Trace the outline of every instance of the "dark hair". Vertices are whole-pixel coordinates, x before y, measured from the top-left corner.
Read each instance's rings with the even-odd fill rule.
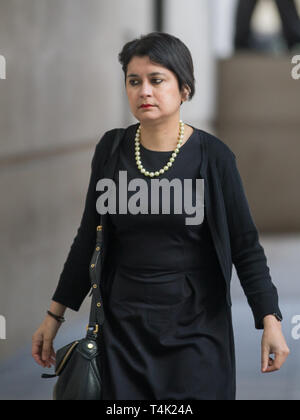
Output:
[[[121,63],[125,78],[125,85],[128,65],[134,56],[140,56],[138,57],[148,56],[150,60],[165,67],[174,73],[177,78],[180,92],[184,85],[188,86],[190,90],[189,97],[189,102],[195,94],[195,84],[193,60],[190,52],[186,45],[178,38],[167,33],[159,32],[152,32],[135,39],[125,44],[118,56],[120,64]]]

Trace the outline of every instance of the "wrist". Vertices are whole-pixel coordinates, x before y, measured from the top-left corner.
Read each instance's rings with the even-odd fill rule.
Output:
[[[65,322],[65,318],[62,316],[58,315],[53,312],[49,310],[47,312],[47,318],[50,318],[60,324],[63,324],[61,323]]]
[[[264,328],[274,327],[274,326],[282,328],[281,327],[281,321],[280,317],[276,314],[267,314],[263,319]]]
[[[46,327],[47,328],[58,328],[63,324],[57,321],[52,317],[49,315],[47,313],[44,319],[43,323]]]
[[[50,311],[56,315],[60,316],[64,316],[64,314],[67,308],[63,305],[55,301],[52,301],[50,305],[49,310]]]

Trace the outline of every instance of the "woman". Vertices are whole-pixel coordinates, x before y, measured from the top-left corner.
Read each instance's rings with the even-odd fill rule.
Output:
[[[126,44],[119,56],[123,69],[130,108],[139,123],[127,127],[116,151],[104,165],[104,159],[113,140],[115,130],[108,131],[98,143],[92,163],[92,172],[83,216],[51,303],[50,312],[62,317],[67,307],[78,311],[90,288],[89,265],[95,242],[95,234],[101,212],[104,240],[102,254],[104,266],[100,284],[103,290],[103,306],[106,316],[101,336],[103,347],[103,399],[235,400],[235,359],[231,312],[230,283],[232,263],[234,263],[254,316],[256,329],[265,329],[262,344],[262,371],[271,372],[280,368],[289,352],[281,330],[277,291],[270,278],[263,249],[258,240],[257,230],[252,219],[235,162],[235,155],[222,141],[204,131],[180,122],[180,106],[193,97],[195,91],[192,59],[189,50],[179,39],[169,34],[154,32]],[[150,194],[153,181],[163,180],[171,183],[176,179],[176,189],[186,185],[184,181],[192,180],[191,194],[193,203],[198,198],[195,208],[201,211],[200,220],[189,218],[191,211],[178,211],[178,203],[170,193],[170,211],[152,211],[159,198]],[[48,315],[33,337],[33,356],[39,365],[51,367],[55,359],[53,342],[59,327],[59,321]],[[117,212],[113,207],[105,214],[104,204],[96,190],[96,184],[101,179],[113,179],[116,187],[114,198],[118,201]],[[124,174],[127,180],[149,188],[136,200],[133,189],[124,184]],[[199,196],[196,185],[200,179],[204,180],[204,203]],[[120,205],[124,208],[124,200],[131,211],[119,211]],[[273,351],[276,356],[275,362],[269,356]],[[136,211],[138,200],[141,211]]]

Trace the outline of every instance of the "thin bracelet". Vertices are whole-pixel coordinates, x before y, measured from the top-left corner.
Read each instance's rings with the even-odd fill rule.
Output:
[[[65,318],[54,314],[48,310],[47,313],[57,321],[62,323],[65,322]]]

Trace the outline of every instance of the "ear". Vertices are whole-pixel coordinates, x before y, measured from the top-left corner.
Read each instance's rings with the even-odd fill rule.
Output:
[[[184,86],[182,89],[182,101],[184,102],[188,100],[191,90],[190,90],[189,86],[185,85]]]

